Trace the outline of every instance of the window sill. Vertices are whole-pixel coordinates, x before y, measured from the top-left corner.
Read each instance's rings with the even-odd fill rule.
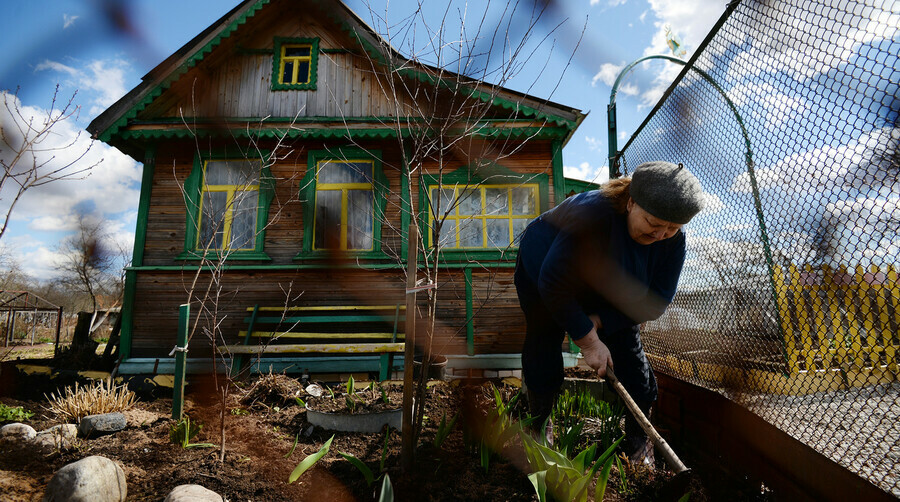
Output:
[[[316,250],[318,251],[302,251],[292,258],[293,261],[316,260],[332,260],[355,259],[378,260],[396,260],[397,258],[389,255],[379,250],[371,251],[345,251],[341,250],[329,251]]]
[[[511,249],[445,249],[440,252],[441,261],[450,262],[467,262],[476,261],[478,262],[491,261],[515,262],[517,258],[518,248]]]
[[[271,259],[264,251],[232,251],[225,256],[223,261],[271,261]],[[210,252],[204,253],[192,251],[185,251],[176,256],[175,260],[199,261],[203,260],[214,261],[220,261],[220,257],[218,253],[214,252]]]
[[[315,81],[310,83],[292,84],[275,83],[271,85],[271,91],[280,91],[303,90],[316,90],[316,85]]]

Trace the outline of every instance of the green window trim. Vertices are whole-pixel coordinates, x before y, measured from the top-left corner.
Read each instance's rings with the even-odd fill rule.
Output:
[[[269,212],[275,189],[275,180],[267,164],[270,152],[262,151],[246,154],[237,152],[227,151],[208,155],[195,155],[193,169],[184,184],[184,197],[186,212],[186,223],[184,251],[174,258],[180,260],[217,260],[224,254],[226,260],[257,260],[268,261],[272,259],[264,252],[265,233]],[[243,161],[257,161],[257,156],[260,163],[260,172],[258,185],[253,185],[258,191],[255,231],[252,249],[215,249],[203,250],[198,244],[202,219],[202,202],[206,191],[203,186],[206,167],[210,161],[232,160]],[[220,186],[212,191],[228,191]]]
[[[272,91],[285,90],[316,90],[318,53],[319,53],[319,38],[297,38],[275,37],[273,52],[273,64],[271,86]],[[283,83],[284,66],[293,62],[293,78],[296,82]],[[298,77],[298,69],[303,63],[308,63],[308,80],[304,81]],[[299,49],[308,48],[309,52],[308,56],[304,55],[285,56],[293,48]]]
[[[309,151],[307,172],[300,182],[300,199],[303,205],[303,244],[301,252],[295,256],[293,260],[322,259],[333,258],[336,251],[343,256],[364,259],[386,259],[391,258],[382,249],[381,243],[382,227],[384,222],[386,201],[391,194],[387,180],[383,173],[380,150],[371,150],[354,147],[344,147],[325,150]],[[346,228],[348,207],[346,206],[348,190],[365,189],[371,187],[373,197],[372,248],[368,250],[327,249],[317,249],[315,244],[316,206],[316,197],[320,190],[318,178],[320,166],[330,161],[341,162],[363,162],[372,164],[372,182],[365,187],[357,183],[348,184],[334,183],[327,183],[327,191],[341,192],[342,215],[342,234],[340,240],[342,248],[347,245]]]
[[[443,214],[446,210],[444,203],[448,205],[457,200],[472,201],[478,206],[476,210],[471,210],[471,205],[461,202],[455,205],[445,217],[443,228],[445,232],[452,232],[451,243],[445,237],[443,248],[447,250],[493,250],[499,248],[514,247],[515,236],[523,231],[526,224],[538,216],[539,183],[523,183],[521,184],[486,184],[445,186],[440,190],[450,193],[439,209]],[[514,207],[514,191],[530,193],[533,203],[527,212],[515,212]],[[464,245],[464,226],[471,226],[478,235],[481,245],[469,246]],[[502,241],[493,246],[490,229],[491,225],[504,231]],[[426,187],[433,201],[438,188],[437,184]],[[429,211],[429,226],[434,228],[434,211]],[[500,208],[491,208],[495,201],[500,201],[504,211],[500,212]],[[427,236],[429,245],[433,245],[433,232]]]
[[[497,164],[490,164],[474,168],[465,166],[443,176],[422,174],[419,187],[420,231],[424,235],[429,246],[427,253],[431,253],[431,244],[433,240],[432,226],[434,221],[430,200],[431,189],[440,185],[445,189],[461,187],[472,187],[481,185],[485,187],[502,186],[509,188],[530,186],[535,188],[537,193],[536,204],[533,218],[549,209],[549,193],[550,177],[546,174],[533,174],[516,172]],[[465,262],[512,261],[516,260],[518,248],[511,245],[503,248],[442,248],[441,253],[441,262]]]

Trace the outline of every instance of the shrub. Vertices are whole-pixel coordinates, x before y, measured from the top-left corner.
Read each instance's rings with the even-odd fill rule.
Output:
[[[78,382],[72,387],[67,387],[57,395],[53,393],[46,397],[49,403],[46,409],[67,422],[78,423],[84,416],[123,411],[130,409],[137,400],[135,393],[128,390],[125,385],[115,386],[110,379],[92,384],[80,388]]]

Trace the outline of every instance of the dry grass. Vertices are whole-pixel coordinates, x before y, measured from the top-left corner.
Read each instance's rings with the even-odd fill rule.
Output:
[[[57,395],[53,393],[47,397],[49,404],[45,409],[54,413],[68,423],[77,423],[84,417],[90,415],[124,411],[130,409],[138,399],[135,393],[127,389],[126,385],[117,386],[112,383],[111,378],[87,386],[79,387],[77,381],[74,387],[67,387]]]

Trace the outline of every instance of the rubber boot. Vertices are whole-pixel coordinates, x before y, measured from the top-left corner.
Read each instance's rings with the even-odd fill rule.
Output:
[[[648,467],[652,468],[655,460],[654,455],[654,448],[652,442],[644,431],[630,413],[627,413],[625,419],[625,437],[621,445],[622,450],[632,463],[637,464],[642,464]],[[639,404],[639,406],[649,420],[650,406],[643,406]]]
[[[526,396],[528,400],[529,412],[534,419],[529,427],[535,434],[542,435],[548,445],[553,445],[553,425],[551,417],[553,407],[556,401],[556,394],[538,394],[526,388]]]

